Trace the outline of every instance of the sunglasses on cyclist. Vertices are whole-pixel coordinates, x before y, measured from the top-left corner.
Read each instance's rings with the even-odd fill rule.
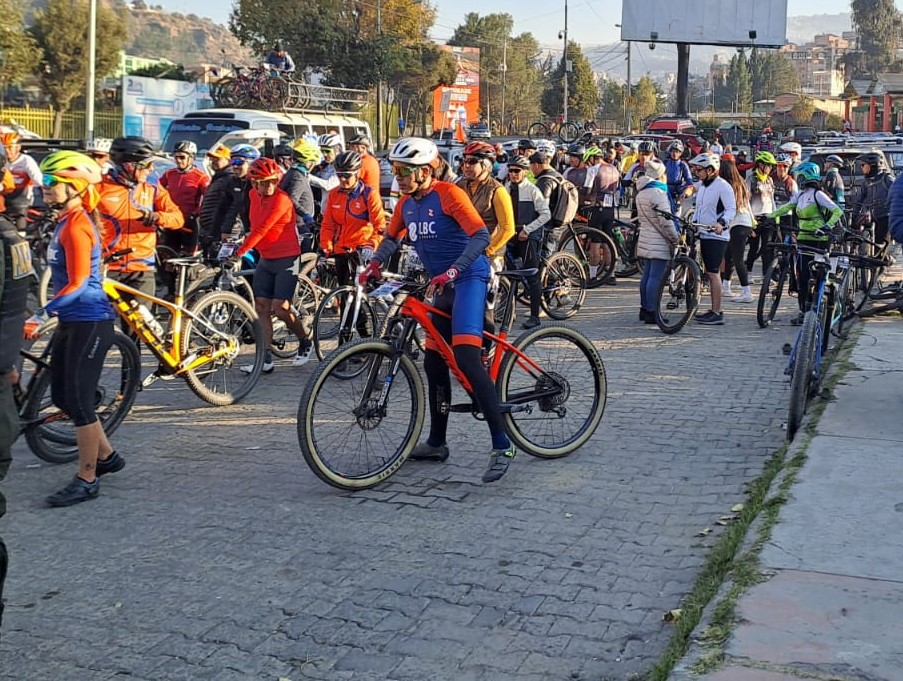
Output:
[[[101,152],[90,152],[88,155],[95,160],[105,160],[109,158],[109,154]]]
[[[400,178],[407,177],[411,175],[421,167],[419,166],[393,166],[392,171],[393,175]]]
[[[144,160],[146,161],[132,162],[136,169],[141,170],[151,169],[153,166],[153,160]]]
[[[253,180],[252,183],[256,186],[262,186],[273,185],[278,182],[278,178],[269,178],[267,179],[263,179]]]
[[[185,154],[175,154],[173,158],[175,159],[173,160],[186,160],[190,157],[189,156]]]
[[[484,159],[477,157],[465,157],[462,162],[466,165],[475,165],[480,163]]]
[[[524,172],[524,169],[517,167],[509,167],[508,172],[510,174],[520,174]]]
[[[65,183],[65,181],[52,175],[44,174],[42,181],[42,186],[49,189],[59,184]]]
[[[336,172],[336,176],[339,178],[346,179],[353,177],[355,174],[354,172],[347,172],[343,171],[341,172]]]

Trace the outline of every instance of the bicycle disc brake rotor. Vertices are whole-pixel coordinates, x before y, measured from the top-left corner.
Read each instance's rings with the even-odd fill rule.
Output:
[[[362,430],[371,431],[377,428],[382,421],[382,415],[377,398],[368,398],[366,404],[354,410],[354,415],[359,426]]]
[[[538,403],[540,410],[544,412],[549,412],[565,404],[569,398],[570,392],[570,387],[568,381],[562,376],[554,372],[548,372],[539,377],[536,382],[535,390],[539,393],[543,393],[549,391],[556,391],[551,394],[539,398]]]

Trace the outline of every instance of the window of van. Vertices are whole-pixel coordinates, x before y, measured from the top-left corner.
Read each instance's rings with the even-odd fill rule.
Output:
[[[237,130],[247,129],[251,126],[248,122],[232,119],[185,119],[171,121],[162,145],[163,152],[173,153],[176,142],[184,140],[189,140],[194,142],[199,150],[206,150],[212,147],[220,137],[229,132]]]

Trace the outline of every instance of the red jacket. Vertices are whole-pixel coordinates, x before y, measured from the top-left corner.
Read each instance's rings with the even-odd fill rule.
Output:
[[[255,188],[250,191],[250,232],[237,252],[237,255],[242,255],[253,248],[257,249],[261,257],[269,260],[299,256],[301,252],[296,227],[296,215],[291,199],[286,192],[277,188],[273,196],[262,196]]]
[[[160,177],[159,184],[168,190],[173,200],[182,212],[185,218],[195,217],[199,214],[200,204],[206,190],[210,183],[210,179],[208,175],[197,167],[193,166],[185,171],[181,171],[177,168],[173,168],[167,171]]]

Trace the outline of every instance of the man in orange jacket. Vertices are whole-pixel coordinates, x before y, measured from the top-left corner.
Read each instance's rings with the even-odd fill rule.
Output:
[[[104,250],[109,252],[132,249],[131,253],[110,264],[109,276],[150,295],[155,295],[155,255],[157,243],[157,229],[178,230],[184,227],[184,217],[166,189],[148,181],[156,151],[152,143],[141,137],[129,136],[115,139],[111,147],[112,168],[99,186],[100,200],[98,207],[101,217],[101,228]]]
[[[380,165],[378,160],[371,152],[371,141],[365,134],[358,134],[348,140],[349,149],[356,152],[360,155],[362,164],[359,174],[359,179],[365,184],[371,187],[379,198],[380,192]]]

